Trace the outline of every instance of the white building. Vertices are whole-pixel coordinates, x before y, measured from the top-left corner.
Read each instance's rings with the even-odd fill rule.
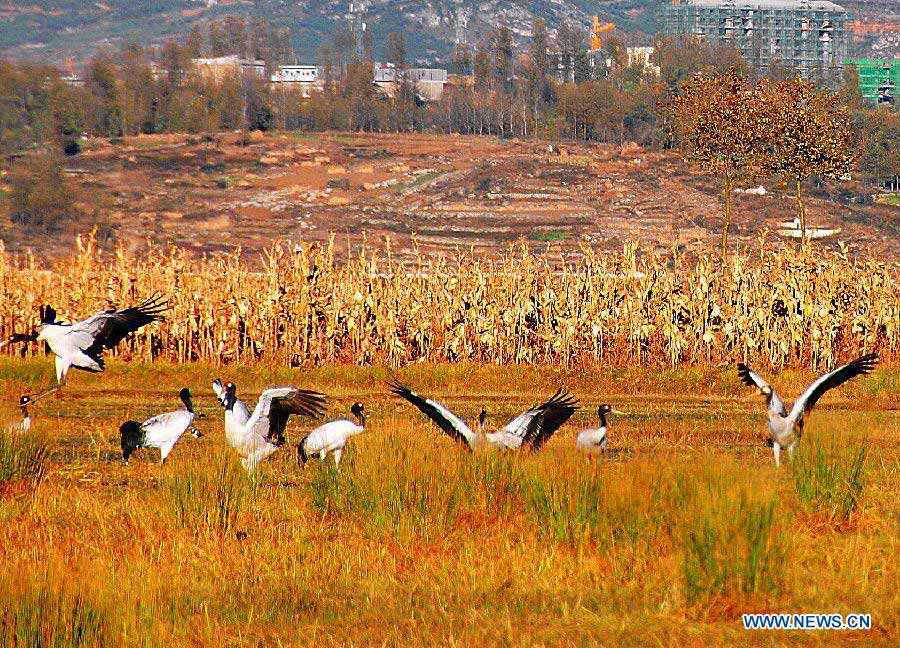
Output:
[[[320,71],[317,66],[309,65],[282,65],[277,68],[270,78],[271,82],[276,83],[314,83],[318,81],[320,77]]]
[[[636,65],[642,67],[643,73],[659,77],[661,73],[660,67],[652,63],[652,58],[655,51],[655,47],[626,47],[627,59],[627,63],[628,67]]]
[[[447,69],[421,68],[398,69],[392,63],[376,63],[374,67],[374,75],[373,82],[389,96],[393,96],[398,82],[405,77],[411,81],[415,86],[420,99],[424,101],[435,101],[440,99],[444,88],[448,81]]]
[[[283,90],[293,89],[299,90],[302,96],[307,97],[315,90],[322,90],[322,72],[319,67],[310,65],[282,65],[277,68],[270,77],[271,84]]]
[[[208,58],[198,58],[192,59],[192,65],[203,75],[219,80],[232,75],[240,75],[248,73],[261,78],[265,78],[266,67],[264,61],[244,59],[237,55]]]

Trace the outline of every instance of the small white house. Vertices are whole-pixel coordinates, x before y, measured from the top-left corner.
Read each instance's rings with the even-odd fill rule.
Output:
[[[655,47],[627,47],[626,49],[628,66],[632,66],[636,65],[642,68],[643,73],[659,77],[661,72],[660,67],[651,62],[655,51]]]
[[[219,80],[229,77],[246,73],[259,77],[265,77],[265,62],[260,60],[252,60],[244,59],[237,55],[208,58],[192,58],[192,64],[202,75]]]

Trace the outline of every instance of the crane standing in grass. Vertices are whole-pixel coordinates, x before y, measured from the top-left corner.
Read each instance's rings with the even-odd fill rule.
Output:
[[[593,429],[585,429],[578,434],[576,441],[576,448],[589,453],[588,457],[593,459],[597,450],[605,450],[608,442],[608,427],[607,414],[622,414],[614,409],[608,404],[603,404],[598,407],[597,414],[600,421],[600,427]]]
[[[252,474],[257,466],[280,448],[285,442],[284,434],[289,417],[293,415],[322,416],[327,406],[327,396],[318,392],[287,387],[277,387],[266,389],[261,395],[251,415],[245,404],[236,397],[236,386],[231,382],[224,384],[217,378],[213,384],[213,389],[225,409],[225,434],[228,444],[237,451],[248,474]]]
[[[798,397],[789,414],[783,401],[770,384],[759,374],[743,363],[738,363],[738,374],[744,384],[757,387],[762,395],[766,398],[768,425],[773,443],[773,450],[776,466],[780,465],[780,448],[787,448],[790,457],[793,458],[793,453],[801,438],[806,417],[821,397],[829,390],[839,386],[853,378],[871,372],[879,361],[875,354],[867,354],[857,358],[851,362],[821,376],[816,380]]]
[[[190,430],[196,439],[203,435],[193,425],[195,414],[189,389],[184,387],[180,392],[179,396],[184,405],[184,409],[160,414],[142,422],[134,421],[127,421],[120,426],[120,433],[123,461],[127,464],[132,453],[139,448],[159,448],[161,455],[161,464],[165,463],[168,456],[178,441],[184,433]]]
[[[85,320],[71,324],[63,324],[57,321],[55,309],[50,305],[40,307],[40,325],[30,334],[15,333],[7,340],[0,344],[0,348],[9,344],[19,342],[45,342],[55,356],[57,385],[33,397],[38,398],[56,391],[66,385],[68,371],[72,368],[93,372],[102,372],[105,368],[103,354],[105,350],[114,348],[128,335],[144,326],[162,318],[162,314],[167,308],[167,302],[156,295],[138,305],[120,310],[110,309],[99,313]]]
[[[24,434],[31,430],[33,423],[33,419],[29,409],[40,397],[32,397],[28,395],[21,395],[19,403],[22,416],[22,420],[10,426],[7,430],[14,434]]]
[[[297,446],[298,460],[299,465],[305,468],[310,456],[315,454],[319,456],[320,461],[324,461],[328,453],[332,453],[334,460],[335,466],[339,466],[342,456],[342,452],[350,437],[365,432],[366,426],[366,417],[363,404],[355,401],[350,410],[356,420],[345,418],[329,421],[311,431]]]

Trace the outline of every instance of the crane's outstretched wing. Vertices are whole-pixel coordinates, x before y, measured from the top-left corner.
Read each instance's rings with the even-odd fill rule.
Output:
[[[284,433],[288,419],[292,415],[304,415],[318,418],[324,416],[327,408],[327,395],[309,390],[292,389],[286,396],[273,398],[270,410],[270,440],[274,439],[279,446],[284,443]]]
[[[524,445],[528,445],[534,450],[538,450],[553,434],[560,426],[566,422],[577,409],[577,400],[560,388],[548,401],[532,408],[514,418],[503,428],[489,436],[494,442],[509,448],[518,448]]]
[[[389,384],[390,391],[413,405],[429,418],[443,431],[455,441],[469,448],[474,447],[475,434],[465,422],[441,403],[430,399],[423,398],[395,380]]]
[[[738,374],[744,384],[748,386],[754,386],[761,390],[768,390],[767,400],[769,412],[781,416],[787,416],[787,411],[784,402],[771,385],[758,373],[742,363],[737,364]]]
[[[578,408],[578,401],[570,394],[561,388],[548,401],[532,410],[536,413],[528,423],[523,440],[524,444],[530,444],[532,450],[538,451],[552,436],[574,413]]]
[[[878,363],[878,356],[873,353],[861,356],[847,364],[821,376],[808,387],[795,402],[791,411],[792,418],[798,418],[809,412],[820,398],[829,390],[841,385],[853,378],[871,372]]]
[[[765,387],[771,387],[771,385],[758,373],[742,363],[737,363],[738,374],[741,380],[745,385],[762,389]]]
[[[317,417],[324,415],[327,405],[327,395],[314,391],[297,389],[293,387],[277,387],[267,389],[262,393],[247,425],[254,433],[271,442],[279,445],[284,443],[284,433],[288,419],[293,414]]]
[[[73,325],[69,334],[74,338],[85,354],[103,364],[101,357],[104,350],[113,348],[128,335],[148,324],[161,319],[169,304],[157,294],[138,305],[120,310],[108,310]]]

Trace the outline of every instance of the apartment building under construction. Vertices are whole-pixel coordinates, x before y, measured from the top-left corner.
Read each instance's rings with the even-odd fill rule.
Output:
[[[827,0],[674,0],[665,9],[665,28],[668,33],[693,35],[706,41],[732,45],[741,51],[748,63],[763,71],[774,65],[796,70],[805,77],[819,77],[834,76],[841,70],[847,54],[848,40],[847,30],[848,12],[842,7]]]

